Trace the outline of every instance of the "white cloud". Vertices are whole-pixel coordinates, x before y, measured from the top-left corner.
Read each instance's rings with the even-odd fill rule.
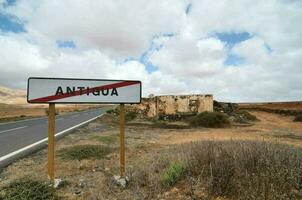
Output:
[[[160,72],[172,74],[182,80],[187,80],[191,78],[199,78],[217,73],[222,68],[223,64],[226,54],[224,47],[220,40],[213,38],[209,38],[198,40],[194,38],[186,38],[181,35],[171,38],[165,42],[164,41],[163,47],[161,50],[153,53],[150,58],[151,62],[157,66],[159,66]]]
[[[17,87],[23,87],[28,76],[65,76],[70,77],[138,79],[143,80],[144,95],[151,93],[164,94],[213,93],[217,99],[231,101],[295,100],[301,100],[302,92],[302,80],[300,76],[302,72],[302,27],[300,23],[302,19],[302,5],[299,1],[271,0],[264,1],[260,0],[252,1],[233,0],[227,1],[198,0],[186,1],[161,0],[151,1],[143,0],[121,1],[94,1],[72,0],[62,1],[44,0],[40,1],[30,0],[20,0],[13,6],[5,8],[5,12],[16,16],[22,21],[26,22],[25,27],[28,32],[20,34],[8,34],[0,33],[0,84]],[[217,38],[209,36],[216,32],[249,32],[253,37],[235,45],[231,50]],[[161,49],[151,52],[150,60],[159,70],[151,73],[146,70],[144,65],[137,61],[122,62],[127,58],[137,58],[150,47],[151,39],[158,46],[162,45]],[[224,62],[229,52],[246,59],[241,66],[225,66]],[[56,45],[56,40],[71,40],[76,43],[77,49],[59,49]],[[187,16],[184,10],[190,1],[192,5],[191,10]],[[173,37],[160,37],[166,33],[173,33]],[[272,52],[268,51],[267,46],[271,48]]]
[[[159,0],[153,1],[140,1],[142,0],[126,1],[121,0],[115,1],[89,1],[75,0],[59,1],[46,0],[42,1],[20,1],[16,7],[11,8],[11,12],[16,14],[27,21],[27,29],[31,34],[36,34],[42,41],[46,39],[52,40],[61,39],[73,39],[79,46],[87,48],[97,48],[111,56],[118,57],[137,56],[148,47],[150,39],[159,33],[176,32],[179,22],[183,17],[184,2],[169,0],[163,1]]]

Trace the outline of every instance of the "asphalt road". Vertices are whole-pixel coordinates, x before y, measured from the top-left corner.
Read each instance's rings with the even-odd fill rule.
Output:
[[[48,120],[45,116],[45,118],[40,118],[21,121],[10,123],[4,123],[0,124],[0,158],[25,147],[32,144],[42,140],[43,139],[47,138]],[[101,109],[97,109],[79,112],[70,113],[62,115],[56,117],[56,133],[60,132],[75,126],[89,120],[101,115],[105,112],[107,108],[103,108]]]

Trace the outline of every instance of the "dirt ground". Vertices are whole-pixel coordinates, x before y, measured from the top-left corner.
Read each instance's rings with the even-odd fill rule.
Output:
[[[0,102],[0,122],[5,122],[10,121],[21,120],[35,117],[39,117],[46,116],[46,110],[48,109],[47,105],[33,105],[27,104],[21,105],[5,104],[1,104]],[[85,110],[97,107],[96,105],[56,105],[56,107],[57,113],[61,113],[77,111]]]
[[[246,109],[255,109],[260,108],[269,109],[276,110],[274,109],[281,110],[302,110],[302,102],[279,102],[274,103],[239,103],[239,108]]]
[[[238,140],[256,140],[273,140],[277,142],[282,142],[292,144],[298,146],[302,146],[302,123],[293,122],[293,117],[284,116],[265,112],[257,111],[251,111],[250,113],[255,115],[260,121],[250,126],[233,126],[232,128],[220,129],[199,129],[176,131],[182,134],[177,133],[176,135],[174,130],[169,134],[162,136],[159,143],[166,144],[175,144],[189,142],[199,140],[231,140],[229,139]]]
[[[291,117],[258,111],[250,112],[258,117],[256,118],[261,119],[252,125],[240,125],[222,129],[199,128],[179,129],[152,128],[143,123],[128,123],[126,129],[126,157],[127,163],[126,168],[127,174],[131,175],[135,170],[138,165],[145,165],[147,160],[151,159],[154,155],[161,153],[161,150],[168,148],[172,145],[204,140],[264,140],[280,142],[302,147],[302,123],[293,122]],[[113,152],[108,155],[103,159],[97,159],[77,161],[67,161],[57,156],[56,159],[56,177],[65,180],[67,184],[57,190],[58,194],[65,199],[137,199],[134,192],[129,189],[122,189],[115,184],[112,180],[113,175],[119,174],[119,149],[118,136],[119,130],[118,123],[106,115],[65,137],[56,143],[56,148],[57,152],[61,149],[74,145],[85,144],[105,144],[97,138],[106,135],[115,137],[108,145],[114,149]],[[7,184],[12,181],[24,177],[37,178],[47,181],[47,153],[45,149],[33,155],[18,161],[3,170],[0,175],[0,187]],[[158,194],[157,199],[182,199],[180,193],[182,185],[178,184],[169,191],[162,194]]]

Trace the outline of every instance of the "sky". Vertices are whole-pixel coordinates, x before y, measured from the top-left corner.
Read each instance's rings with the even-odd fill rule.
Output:
[[[21,89],[26,89],[27,77],[55,77],[141,80],[143,85],[143,96],[177,94],[213,94],[216,100],[236,102],[291,101],[302,100],[302,0],[296,0],[193,0],[114,0],[110,1],[100,0],[0,0],[0,85]]]

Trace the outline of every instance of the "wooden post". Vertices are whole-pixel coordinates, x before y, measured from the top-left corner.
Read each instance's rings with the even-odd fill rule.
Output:
[[[54,103],[50,103],[49,105],[48,120],[48,178],[52,181],[50,182],[54,182],[54,154],[55,136],[55,105]]]
[[[124,104],[120,104],[120,176],[123,177],[125,176],[125,109]]]

